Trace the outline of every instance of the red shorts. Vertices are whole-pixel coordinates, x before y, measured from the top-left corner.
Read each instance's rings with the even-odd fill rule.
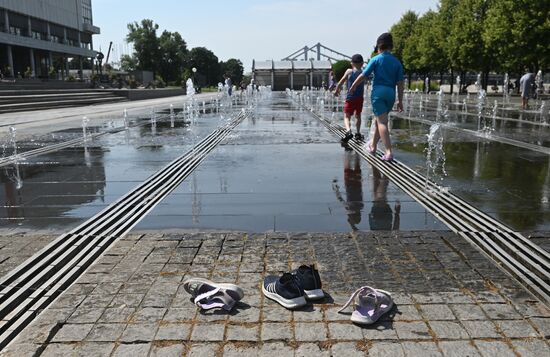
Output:
[[[350,116],[354,114],[359,115],[361,114],[364,100],[362,96],[357,98],[350,99],[346,99],[344,106],[344,113]]]

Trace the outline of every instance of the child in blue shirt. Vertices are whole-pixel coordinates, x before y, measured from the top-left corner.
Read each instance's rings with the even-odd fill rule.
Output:
[[[381,139],[385,147],[385,154],[380,158],[384,161],[393,161],[393,156],[388,127],[388,116],[395,102],[395,88],[398,87],[398,94],[397,111],[403,112],[403,66],[396,57],[392,55],[390,51],[393,47],[393,39],[390,33],[383,33],[377,40],[376,48],[378,55],[371,59],[363,72],[356,79],[349,90],[353,92],[357,86],[362,85],[363,80],[373,73],[373,84],[371,98],[372,105],[376,123],[376,127],[372,142],[368,144],[369,152],[375,153],[379,139]]]

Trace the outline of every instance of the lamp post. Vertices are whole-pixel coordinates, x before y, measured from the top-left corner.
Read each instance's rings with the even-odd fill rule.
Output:
[[[196,76],[197,68],[193,67],[192,69],[193,75],[193,84],[196,91],[197,86],[196,83]]]

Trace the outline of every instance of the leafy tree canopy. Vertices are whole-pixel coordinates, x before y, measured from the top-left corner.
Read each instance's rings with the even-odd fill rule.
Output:
[[[332,66],[332,67],[336,82],[337,81],[339,81],[342,77],[347,69],[351,68],[350,61],[348,60],[342,60],[335,62]]]
[[[483,39],[494,50],[499,62],[504,70],[521,72],[524,66],[529,66],[533,69],[550,67],[550,2],[540,0],[498,0],[488,9],[485,29],[483,33]]]
[[[164,31],[159,39],[160,59],[161,66],[160,67],[159,72],[162,78],[168,82],[175,81],[179,81],[183,67],[185,66],[186,58],[188,52],[186,43],[178,32],[174,32]]]
[[[199,75],[198,78],[204,78],[204,83],[199,83],[201,86],[206,85],[210,86],[216,84],[221,81],[221,69],[218,62],[218,57],[211,51],[204,47],[197,47],[192,49],[189,53],[188,60],[188,66],[192,68],[196,68]]]
[[[440,0],[437,9],[426,13],[420,17],[411,11],[405,12],[399,21],[390,28],[394,38],[394,54],[401,59],[406,70],[410,72],[438,72],[450,69],[457,71],[481,71],[486,74],[490,71],[508,71],[518,73],[523,71],[523,67],[529,66],[534,70],[540,69],[544,72],[550,70],[550,1],[546,0]]]
[[[414,12],[409,10],[404,14],[398,22],[391,27],[390,31],[394,39],[394,43],[393,54],[402,61],[404,66],[406,70],[415,69],[409,66],[409,64],[404,62],[404,58],[403,56],[405,47],[410,41],[416,24],[418,20],[418,15]]]
[[[160,42],[157,33],[159,26],[149,19],[144,19],[139,23],[135,22],[127,25],[129,32],[126,38],[128,43],[133,43],[137,66],[137,69],[142,70],[147,70],[156,72],[158,69],[160,54]]]
[[[224,62],[220,62],[221,71],[222,75],[227,75],[230,77],[234,84],[240,84],[243,79],[244,68],[242,62],[237,59],[232,58]]]
[[[127,71],[135,71],[137,68],[137,60],[135,56],[125,55],[124,54],[121,58],[120,62],[120,66],[122,70]]]

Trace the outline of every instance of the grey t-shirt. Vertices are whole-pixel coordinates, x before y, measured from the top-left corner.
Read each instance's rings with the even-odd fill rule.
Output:
[[[532,84],[533,84],[535,79],[535,75],[532,73],[527,73],[521,77],[520,82],[520,90],[522,94],[523,98],[529,96],[531,90]]]

